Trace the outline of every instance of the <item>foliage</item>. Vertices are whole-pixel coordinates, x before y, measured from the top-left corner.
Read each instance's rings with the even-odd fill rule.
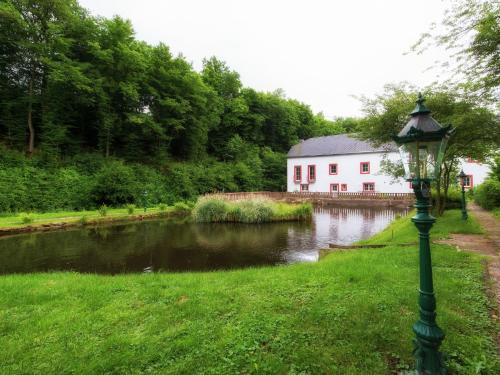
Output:
[[[135,209],[136,208],[134,204],[128,204],[127,206],[126,204],[127,213],[130,215],[134,213]]]
[[[275,202],[261,199],[245,200],[230,202],[220,198],[208,197],[203,197],[198,200],[193,210],[193,216],[196,221],[201,222],[229,222],[252,223],[263,223],[276,221],[309,220],[312,216],[312,205],[308,203],[300,204],[291,204]]]
[[[108,207],[104,204],[100,206],[98,210],[99,213],[101,217],[107,216],[108,211]]]
[[[272,221],[274,217],[273,206],[270,201],[262,200],[244,200],[231,204],[230,211],[228,215],[228,221],[240,222],[245,223],[263,223]]]
[[[21,222],[24,224],[29,224],[33,223],[34,219],[33,215],[29,213],[24,213],[22,214],[21,215]]]
[[[496,208],[500,208],[500,180],[491,178],[485,180],[482,184],[476,187],[474,191],[474,199],[477,204],[484,208],[488,210],[492,210]]]
[[[184,202],[176,202],[173,206],[173,212],[177,213],[186,214],[190,213],[192,209],[192,207],[186,203]]]
[[[452,124],[456,131],[449,140],[441,171],[441,177],[436,180],[435,185],[438,195],[444,199],[436,201],[437,213],[441,214],[445,208],[448,191],[452,185],[458,172],[457,168],[460,160],[470,157],[479,160],[484,161],[491,157],[500,144],[500,123],[497,116],[490,110],[481,106],[474,100],[470,98],[457,96],[456,92],[441,86],[432,86],[423,90],[427,106],[432,112],[432,116],[443,125]],[[371,98],[361,98],[366,116],[359,128],[361,137],[379,144],[391,141],[391,137],[399,132],[406,123],[413,108],[417,92],[417,88],[404,84],[386,86],[384,93]],[[386,161],[382,164],[383,170],[396,176],[401,175],[402,169],[399,164]]]
[[[478,96],[483,100],[495,102],[498,98],[498,89],[500,82],[500,12],[497,0],[458,0],[451,3],[451,7],[447,11],[440,27],[435,26],[428,32],[423,34],[418,42],[413,46],[413,50],[420,53],[427,49],[432,44],[439,47],[443,47],[450,51],[455,64],[450,64],[450,60],[441,62],[444,69],[450,70],[450,65],[454,72],[454,77],[460,77],[465,76],[465,82],[452,77],[451,81],[468,92]]]
[[[195,206],[193,210],[193,215],[194,219],[198,222],[222,222],[226,221],[230,208],[229,204],[224,200],[220,199],[208,198],[200,198]]]

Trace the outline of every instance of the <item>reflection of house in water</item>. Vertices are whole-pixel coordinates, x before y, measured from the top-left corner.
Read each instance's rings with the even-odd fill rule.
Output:
[[[384,228],[388,223],[394,219],[397,214],[403,214],[407,212],[403,208],[399,213],[392,208],[391,209],[379,208],[381,209],[372,208],[330,207],[326,207],[318,207],[315,212],[314,223],[315,235],[318,242],[325,242],[327,247],[329,242],[334,242],[338,244],[348,244],[360,239],[365,239]]]

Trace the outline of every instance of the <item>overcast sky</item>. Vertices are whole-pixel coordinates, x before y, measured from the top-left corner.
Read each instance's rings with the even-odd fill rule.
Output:
[[[278,88],[283,89],[288,97],[297,99],[310,105],[315,112],[322,112],[329,118],[340,116],[356,116],[361,114],[359,102],[352,95],[372,95],[382,91],[384,84],[406,81],[422,87],[437,80],[437,71],[425,71],[436,59],[445,57],[443,51],[434,51],[418,56],[414,54],[404,55],[423,32],[427,32],[430,24],[441,20],[448,2],[431,0],[318,0],[80,0],[80,4],[96,15],[108,17],[119,15],[132,21],[138,39],[154,44],[165,42],[175,54],[181,53],[200,71],[203,58],[214,55],[223,60],[233,69],[240,73],[243,84],[261,91],[273,91]]]

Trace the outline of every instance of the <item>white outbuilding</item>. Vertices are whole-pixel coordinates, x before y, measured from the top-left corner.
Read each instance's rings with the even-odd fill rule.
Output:
[[[397,180],[381,171],[381,163],[385,160],[396,162],[400,160],[399,152],[395,143],[390,143],[379,146],[374,146],[368,142],[357,139],[347,134],[311,138],[302,141],[289,150],[287,160],[287,192],[307,191],[312,192],[367,192],[390,193],[413,193],[410,183],[401,178]],[[489,166],[470,159],[463,161],[461,166],[468,177],[466,186],[470,188],[483,182],[489,172]]]

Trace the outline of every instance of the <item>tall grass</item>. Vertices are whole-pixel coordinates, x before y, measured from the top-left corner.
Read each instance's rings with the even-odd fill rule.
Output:
[[[268,200],[259,199],[230,202],[219,198],[200,198],[193,209],[193,216],[196,221],[201,222],[230,222],[253,223],[261,223],[277,221],[307,220],[311,218],[312,214],[312,206],[310,203],[298,204],[279,203]]]

